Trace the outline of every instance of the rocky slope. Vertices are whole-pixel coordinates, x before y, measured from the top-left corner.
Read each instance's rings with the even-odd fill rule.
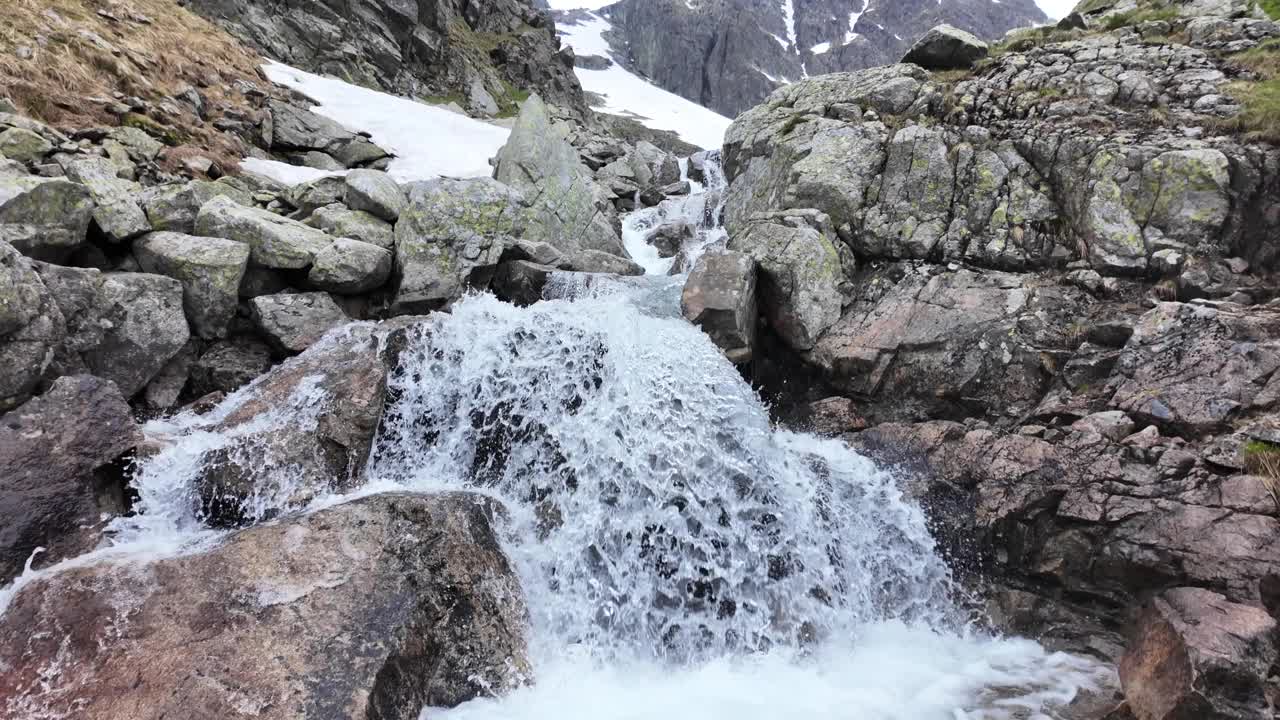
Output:
[[[918,36],[939,23],[948,23],[991,40],[1011,29],[1047,20],[1033,0],[1009,0],[997,4],[986,0],[823,0],[807,2],[768,0],[720,0],[701,2],[678,0],[623,0],[601,11],[612,22],[614,55],[660,86],[732,118],[757,103],[783,83],[825,73],[870,67],[898,61]]]
[[[579,121],[588,117],[581,90],[573,73],[573,52],[562,50],[549,14],[521,0],[437,0],[408,3],[354,2],[338,8],[318,0],[288,4],[267,0],[193,0],[188,7],[216,22],[269,57],[300,68],[403,95],[455,102],[475,116],[515,115],[515,103],[534,91]]]
[[[975,571],[996,622],[1070,648],[1118,660],[1133,717],[1269,717],[1275,622],[1258,608],[1275,608],[1280,468],[1280,284],[1277,280],[1280,216],[1275,212],[1280,160],[1264,95],[1274,86],[1280,27],[1250,5],[1182,3],[1137,6],[1090,2],[1071,21],[1077,28],[1024,32],[961,77],[900,65],[815,78],[782,88],[736,120],[725,141],[727,253],[755,259],[757,276],[726,260],[693,275],[685,294],[719,292],[714,331],[731,357],[743,358],[742,302],[760,303],[754,371],[798,421],[834,434],[911,474],[956,562]],[[1164,661],[1186,664],[1185,676],[1152,669]]]

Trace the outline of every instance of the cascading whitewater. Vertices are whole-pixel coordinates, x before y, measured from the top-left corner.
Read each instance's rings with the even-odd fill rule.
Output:
[[[690,194],[667,198],[655,206],[636,210],[625,217],[622,224],[622,237],[628,253],[651,275],[669,274],[678,262],[686,273],[705,251],[727,240],[727,234],[721,224],[727,184],[721,165],[720,151],[713,151],[702,156],[701,163],[705,184],[688,179],[689,159],[680,160],[681,180],[690,183]],[[658,226],[675,222],[687,223],[694,231],[694,237],[684,245],[676,256],[664,258],[646,239]]]
[[[680,319],[644,315],[623,294],[581,301],[551,301],[521,310],[481,295],[466,300],[433,322],[401,356],[402,368],[389,385],[395,401],[385,420],[372,467],[375,478],[415,486],[473,487],[490,491],[505,501],[513,514],[512,550],[523,570],[537,626],[558,640],[584,644],[599,655],[654,655],[681,661],[719,656],[727,652],[797,645],[834,634],[849,636],[871,621],[894,618],[934,625],[953,623],[948,576],[918,509],[902,499],[892,478],[840,444],[772,429],[763,405],[733,367],[700,332]]]

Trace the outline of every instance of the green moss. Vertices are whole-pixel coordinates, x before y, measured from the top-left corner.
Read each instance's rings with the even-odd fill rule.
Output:
[[[1258,0],[1257,6],[1261,8],[1268,17],[1273,20],[1280,20],[1280,0]]]
[[[1145,7],[1131,11],[1108,16],[1104,21],[1104,27],[1108,30],[1116,30],[1121,28],[1139,25],[1143,23],[1156,21],[1171,22],[1178,18],[1179,14],[1176,8],[1160,5],[1152,7]]]
[[[1242,450],[1243,454],[1246,458],[1262,454],[1280,454],[1280,445],[1260,440],[1251,440],[1246,442]]]
[[[139,129],[169,146],[176,146],[184,144],[190,140],[190,136],[181,130],[163,125],[145,115],[137,113],[131,113],[124,116],[121,121],[122,126]]]
[[[423,96],[422,100],[427,103],[434,105],[446,105],[452,103],[465,108],[465,97],[459,92],[452,92],[452,93]]]

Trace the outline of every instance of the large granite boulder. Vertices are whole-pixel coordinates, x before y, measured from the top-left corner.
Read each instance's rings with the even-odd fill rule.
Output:
[[[217,238],[197,237],[174,232],[153,232],[139,239],[133,245],[134,256],[144,271],[174,278],[182,284],[184,311],[192,329],[200,338],[213,339],[225,336],[228,325],[236,313],[239,289],[250,255],[250,247],[245,243]]]
[[[756,262],[753,257],[737,252],[707,252],[697,260],[683,288],[680,306],[687,319],[704,330],[731,361],[741,364],[750,361],[754,344],[758,312],[756,300]]]
[[[95,206],[88,189],[81,185],[62,178],[45,178],[19,176],[0,178],[0,240],[7,242],[24,254],[40,260],[57,262],[64,259],[85,242]]]
[[[61,310],[30,260],[22,255],[11,245],[0,241],[0,361],[7,370],[0,374],[0,411],[7,410],[25,401],[53,362],[56,349],[61,345],[66,333],[65,323]]]
[[[126,510],[123,470],[109,468],[142,440],[129,407],[114,384],[90,375],[59,377],[45,393],[0,417],[0,520],[0,583],[7,583],[22,571],[29,558],[36,568],[91,549],[97,541],[104,515],[118,515]],[[32,556],[38,547],[42,553]]]
[[[1119,665],[1120,677],[1129,709],[1137,720],[1178,720],[1191,717],[1221,720],[1244,720],[1264,717],[1273,711],[1268,698],[1268,675],[1277,655],[1277,622],[1263,608],[1228,602],[1222,595],[1205,589],[1185,587],[1168,590],[1155,597],[1142,611],[1135,624],[1126,652]]]
[[[264,342],[242,340],[237,342],[223,341],[216,343],[203,352],[190,368],[190,385],[192,394],[198,398],[213,393],[230,394],[262,375],[272,366],[271,350]]]
[[[819,337],[840,319],[842,300],[840,285],[844,276],[836,240],[831,233],[829,219],[820,213],[799,211],[790,213],[760,214],[751,218],[740,231],[730,237],[728,248],[752,258],[759,267],[761,308],[776,332],[794,349],[807,350],[813,348]]]
[[[530,673],[525,636],[527,615],[519,582],[501,549],[493,526],[502,508],[478,495],[456,493],[432,495],[383,494],[239,532],[211,549],[152,562],[91,564],[40,578],[17,592],[0,624],[0,697],[18,699],[21,717],[79,716],[105,720],[217,719],[241,716],[295,720],[345,720],[353,717],[414,720],[425,706],[445,707],[519,687]]]
[[[308,274],[308,282],[320,289],[343,294],[360,294],[381,287],[392,273],[393,257],[390,251],[376,245],[346,238],[339,238],[324,250],[317,254],[315,261]]]
[[[405,206],[406,200],[404,193],[397,183],[387,173],[371,170],[353,170],[345,176],[345,204],[354,210],[367,212],[385,221],[395,223]]]
[[[524,195],[516,190],[492,179],[437,179],[408,185],[408,203],[395,227],[395,272],[398,279],[395,307],[412,312],[435,309],[456,298],[472,280],[472,274],[497,264],[505,248],[525,233],[527,219]]]
[[[57,354],[62,373],[86,371],[115,383],[126,397],[131,397],[145,386],[187,343],[190,333],[183,309],[183,285],[177,280],[159,275],[140,273],[102,273],[96,270],[40,264],[37,269],[66,321],[66,336]]]
[[[972,34],[943,23],[931,29],[913,45],[902,59],[902,63],[912,63],[931,70],[944,70],[969,68],[987,55],[989,48],[987,44]]]
[[[201,206],[195,222],[195,233],[201,236],[222,238],[246,244],[251,247],[251,260],[260,266],[276,269],[305,269],[314,262],[315,255],[332,243],[333,238],[324,232],[265,210],[241,205],[226,197],[218,196]]]
[[[258,296],[249,301],[254,322],[260,332],[277,351],[283,354],[294,354],[304,351],[330,330],[351,320],[326,291],[306,293],[286,293]]]
[[[342,238],[350,238],[391,250],[395,243],[393,225],[367,212],[352,210],[343,204],[335,203],[320,207],[314,210],[305,221],[307,225],[322,230],[335,237]]]
[[[168,184],[146,189],[139,200],[150,224],[154,230],[191,234],[195,233],[195,221],[201,207],[217,196],[225,196],[242,205],[251,206],[253,201],[248,193],[226,182],[215,182],[200,180]]]
[[[137,201],[143,189],[137,182],[119,177],[120,167],[110,159],[98,157],[79,157],[65,164],[66,174],[68,178],[84,185],[88,190],[95,204],[92,217],[95,224],[107,241],[117,243],[129,240],[148,232],[152,229],[146,214]]]
[[[497,154],[494,178],[522,192],[530,199],[530,209],[524,235],[525,239],[549,242],[572,260],[584,250],[595,250],[623,257],[627,255],[617,231],[607,212],[611,205],[604,190],[596,184],[590,171],[581,161],[577,151],[569,144],[564,126],[553,122],[544,103],[535,95],[525,102],[507,143]]]

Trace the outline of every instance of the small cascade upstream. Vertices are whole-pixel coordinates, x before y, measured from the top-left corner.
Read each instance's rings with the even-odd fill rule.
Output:
[[[721,224],[727,183],[722,169],[719,151],[713,151],[702,156],[701,168],[705,183],[689,179],[690,158],[680,159],[680,182],[689,182],[690,192],[686,195],[666,198],[656,206],[638,209],[624,217],[622,232],[624,244],[629,254],[651,275],[677,274],[673,269],[686,273],[706,250],[725,242],[727,235]],[[658,249],[645,239],[661,225],[686,223],[693,229],[693,237],[685,243],[675,255],[663,258]]]
[[[918,506],[901,492],[896,478],[842,443],[776,428],[754,390],[708,338],[679,315],[680,277],[668,277],[674,259],[645,255],[644,235],[662,223],[683,218],[698,229],[684,249],[686,267],[726,236],[718,224],[724,177],[709,161],[706,186],[625,219],[627,247],[651,276],[586,284],[569,275],[554,278],[543,302],[521,309],[486,295],[470,295],[414,330],[389,383],[388,403],[363,486],[350,495],[320,498],[314,508],[385,490],[473,490],[499,498],[507,508],[503,542],[528,598],[534,682],[506,697],[475,700],[450,710],[424,709],[422,718],[751,720],[784,717],[910,720],[1057,718],[1055,709],[1105,677],[1091,661],[1046,651],[1032,641],[989,636],[973,625]],[[101,552],[118,563],[202,547],[220,535],[202,526],[191,508],[194,459],[225,440],[208,428],[255,391],[252,385],[229,397],[210,417],[158,420],[150,427],[175,439],[169,448],[142,465],[137,481],[143,513],[117,527],[118,548]],[[291,406],[263,422],[305,422],[316,401],[303,385]]]

